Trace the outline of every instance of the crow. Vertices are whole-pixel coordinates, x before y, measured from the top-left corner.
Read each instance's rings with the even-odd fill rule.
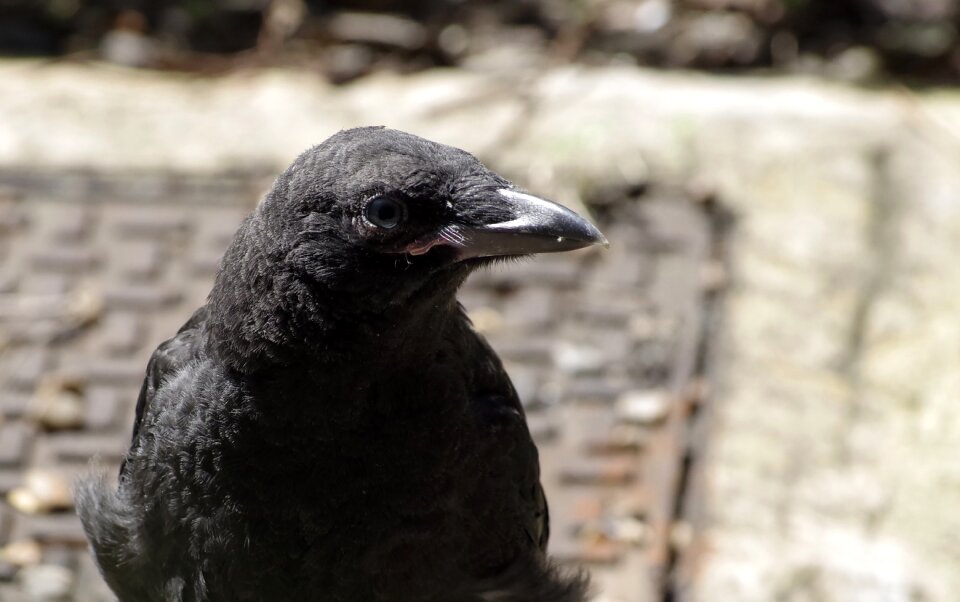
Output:
[[[381,126],[343,130],[297,158],[244,221],[226,251],[209,297],[173,338],[161,344],[151,356],[137,404],[132,441],[115,487],[100,473],[77,485],[77,508],[102,575],[122,602],[277,601],[382,602],[574,602],[586,598],[587,578],[555,567],[545,555],[550,518],[539,476],[539,462],[520,401],[498,357],[472,326],[455,293],[470,272],[494,261],[537,253],[576,249],[607,241],[595,227],[569,209],[519,190],[464,151]]]

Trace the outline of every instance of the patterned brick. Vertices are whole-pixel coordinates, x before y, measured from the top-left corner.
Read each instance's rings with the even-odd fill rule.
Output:
[[[73,513],[64,512],[55,514],[41,515],[26,515],[20,514],[16,517],[10,539],[33,539],[43,544],[52,545],[68,545],[77,548],[85,548],[87,544],[79,518]]]
[[[583,440],[583,450],[590,455],[599,455],[603,456],[614,455],[639,454],[648,444],[651,437],[648,431],[626,426],[620,425],[603,434],[585,436]]]
[[[6,353],[4,374],[7,386],[14,390],[21,391],[32,391],[40,378],[51,364],[51,355],[47,350],[41,347],[14,348]]]
[[[570,563],[592,565],[612,565],[622,560],[625,553],[625,546],[617,542],[613,542],[600,538],[584,540],[575,540],[565,545],[560,545],[553,549],[553,554],[556,559]]]
[[[60,337],[67,329],[60,321],[52,320],[28,320],[15,322],[6,326],[6,335],[10,343],[26,346],[35,345],[46,345]]]
[[[145,332],[145,326],[142,318],[131,312],[121,312],[115,311],[109,313],[101,322],[98,334],[101,347],[108,356],[128,356],[142,346]]]
[[[145,371],[145,364],[137,358],[116,359],[96,358],[87,363],[84,373],[88,382],[93,385],[137,385],[143,380]]]
[[[115,285],[106,291],[105,298],[108,308],[123,310],[148,311],[167,308],[176,304],[182,299],[182,295],[179,291],[157,285]]]
[[[74,592],[74,599],[79,602],[115,602],[116,598],[105,584],[90,554],[82,553],[77,556],[77,574]]]
[[[85,428],[94,431],[102,431],[119,426],[125,413],[127,403],[133,403],[132,399],[128,400],[127,396],[123,394],[117,388],[98,386],[92,386],[85,391]]]
[[[29,222],[25,209],[16,203],[0,201],[0,233],[13,233],[20,232],[28,226]]]
[[[546,416],[540,413],[529,413],[527,416],[528,427],[531,435],[535,442],[540,443],[545,443],[554,440],[560,432],[560,428],[555,417],[551,416]]]
[[[581,270],[579,263],[568,260],[558,260],[542,257],[532,261],[527,261],[507,266],[499,266],[475,275],[473,281],[482,286],[488,286],[495,289],[514,290],[522,288],[531,284],[561,288],[572,288],[578,285],[580,280]]]
[[[12,527],[13,517],[13,511],[8,504],[4,502],[0,502],[0,541],[6,541]],[[6,493],[6,491],[0,491],[0,493]]]
[[[529,409],[541,405],[541,401],[539,393],[541,377],[534,371],[524,367],[512,364],[507,366],[508,373],[520,400],[524,406]]]
[[[64,295],[70,291],[74,279],[70,274],[52,273],[39,273],[31,272],[24,275],[19,286],[19,292],[26,296],[60,296]]]
[[[148,280],[155,277],[160,273],[163,266],[164,255],[162,250],[158,244],[151,242],[141,242],[124,246],[117,260],[121,274],[131,281],[139,281]]]
[[[627,325],[631,317],[643,314],[650,309],[650,300],[628,293],[626,294],[612,294],[592,296],[586,296],[577,304],[575,312],[576,317],[592,327],[611,327],[622,328]]]
[[[0,468],[0,505],[2,505],[5,494],[16,487],[20,486],[23,482],[23,474],[19,466],[14,467]]]
[[[58,205],[50,217],[52,221],[50,229],[50,243],[56,243],[63,242],[78,243],[87,237],[93,228],[94,216],[92,209],[85,205]]]
[[[612,380],[606,377],[592,377],[588,376],[576,378],[565,387],[564,391],[565,399],[575,402],[608,403],[615,399],[624,387],[623,383]]]
[[[127,238],[161,238],[184,235],[189,227],[188,218],[183,211],[174,211],[158,210],[153,207],[143,206],[125,216],[115,224],[115,228],[118,233]]]
[[[49,437],[45,442],[47,446],[54,454],[58,461],[68,463],[85,463],[96,456],[103,463],[118,463],[128,449],[130,440],[129,433],[125,432],[129,425],[121,431],[103,434],[93,433],[76,434],[72,433],[59,434]]]
[[[0,389],[0,415],[8,420],[21,417],[25,414],[31,397],[29,393],[21,392],[16,392],[9,390],[4,390]]]
[[[67,546],[57,544],[53,544],[44,547],[42,554],[42,564],[60,566],[70,568],[76,563],[76,557],[75,550]]]
[[[99,255],[91,249],[78,246],[59,245],[36,250],[32,253],[30,262],[32,267],[39,270],[48,270],[69,273],[88,270],[96,266],[99,261]]]
[[[16,466],[22,464],[26,459],[34,429],[25,423],[19,421],[0,424],[0,467]]]
[[[8,588],[3,585],[3,582],[11,582],[15,577],[19,569],[14,565],[6,561],[0,560],[0,600],[7,602],[16,602],[20,594],[11,587]]]
[[[558,316],[559,299],[556,291],[540,287],[528,287],[518,291],[510,297],[510,302],[505,306],[504,317],[505,327],[515,331],[528,332],[545,329],[556,323]]]
[[[17,274],[15,274],[11,268],[4,268],[0,267],[0,294],[9,294],[13,292],[17,289],[19,282],[19,278]]]
[[[552,355],[552,341],[546,337],[524,337],[497,338],[495,346],[500,357],[507,360],[535,365],[542,365],[550,363]]]
[[[198,252],[191,263],[191,270],[194,275],[213,277],[218,271],[225,247],[222,248],[207,250],[202,252]]]
[[[636,463],[630,460],[584,459],[579,459],[566,465],[560,471],[560,480],[567,484],[620,485],[628,485],[637,478],[637,468]]]

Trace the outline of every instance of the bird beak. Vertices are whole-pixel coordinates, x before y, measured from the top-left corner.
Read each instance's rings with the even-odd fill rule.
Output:
[[[423,254],[435,245],[447,245],[456,249],[458,261],[470,258],[568,251],[596,244],[609,245],[608,241],[598,229],[580,215],[556,203],[508,188],[497,189],[499,197],[496,202],[513,216],[511,220],[485,224],[453,224],[445,227],[436,235],[412,244],[405,250],[412,255]]]

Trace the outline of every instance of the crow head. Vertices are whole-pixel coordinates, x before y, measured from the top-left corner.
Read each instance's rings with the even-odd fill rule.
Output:
[[[587,220],[557,204],[522,192],[466,152],[394,130],[373,126],[342,131],[301,155],[277,180],[274,186],[242,228],[226,256],[212,299],[227,296],[217,290],[243,286],[262,300],[275,299],[273,312],[288,316],[287,323],[303,323],[304,314],[349,319],[350,314],[362,315],[365,322],[378,315],[399,316],[418,306],[438,307],[441,301],[453,302],[455,290],[473,268],[499,258],[571,250],[607,241]],[[223,313],[234,313],[241,308],[224,308]]]
[[[272,223],[277,241],[284,249],[284,262],[336,294],[363,295],[354,302],[369,309],[405,302],[419,291],[460,281],[472,269],[493,258],[575,249],[607,241],[593,225],[565,207],[520,191],[464,151],[381,126],[344,130],[301,155],[278,181],[258,211],[266,222]]]

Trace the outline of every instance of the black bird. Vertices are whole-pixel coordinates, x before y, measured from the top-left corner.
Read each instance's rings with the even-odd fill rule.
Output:
[[[227,250],[209,298],[173,338],[161,344],[150,359],[137,405],[132,441],[115,490],[99,476],[78,485],[78,510],[104,578],[122,602],[278,601],[383,602],[577,601],[585,599],[585,578],[560,571],[547,561],[548,508],[539,480],[538,456],[516,393],[497,356],[471,326],[454,293],[471,271],[498,258],[574,249],[606,241],[592,225],[568,209],[520,191],[468,153],[394,130],[374,127],[342,131],[296,158],[241,227]]]

